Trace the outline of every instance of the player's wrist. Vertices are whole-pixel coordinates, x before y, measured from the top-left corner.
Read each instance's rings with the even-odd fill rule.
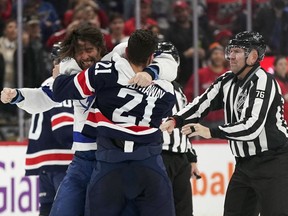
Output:
[[[175,118],[171,117],[170,118],[169,116],[168,121],[171,121],[173,125],[174,129],[176,127],[176,123],[177,123]]]
[[[170,118],[173,118],[175,121],[175,128],[180,128],[184,126],[184,121],[182,117],[175,115],[174,115]]]
[[[152,78],[152,80],[157,80],[159,78],[158,71],[154,68],[149,66],[145,68],[144,69],[143,71],[149,74]]]
[[[24,96],[22,94],[20,90],[16,89],[16,96],[11,100],[10,104],[16,104],[24,100]]]

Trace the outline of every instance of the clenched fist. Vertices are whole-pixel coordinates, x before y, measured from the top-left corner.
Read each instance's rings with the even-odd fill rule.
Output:
[[[16,89],[8,88],[4,88],[1,92],[1,100],[4,104],[9,103],[11,102],[14,97],[16,97],[17,93]]]

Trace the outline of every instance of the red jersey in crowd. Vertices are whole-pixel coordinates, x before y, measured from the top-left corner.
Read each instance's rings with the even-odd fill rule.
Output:
[[[199,94],[200,94],[204,93],[207,88],[221,75],[227,71],[229,69],[224,68],[221,72],[222,73],[216,73],[212,71],[210,67],[204,67],[199,69],[198,73],[199,77]],[[192,101],[194,97],[194,75],[192,75],[189,79],[186,85],[185,84],[184,92],[187,98],[188,102]],[[214,111],[209,113],[205,118],[205,121],[209,122],[216,121],[214,122],[224,120],[224,114],[223,110],[217,110],[219,111]]]
[[[133,18],[131,18],[125,22],[125,26],[124,31],[125,35],[126,35],[130,36],[136,29],[136,20],[133,16]],[[141,23],[141,29],[148,29],[150,26],[157,25],[157,21],[154,20],[150,18],[146,18],[145,23]]]

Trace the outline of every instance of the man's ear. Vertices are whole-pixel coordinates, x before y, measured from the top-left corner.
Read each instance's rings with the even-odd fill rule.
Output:
[[[257,50],[253,49],[250,53],[249,56],[249,60],[248,65],[253,65],[257,62],[259,55],[258,57],[258,53]]]

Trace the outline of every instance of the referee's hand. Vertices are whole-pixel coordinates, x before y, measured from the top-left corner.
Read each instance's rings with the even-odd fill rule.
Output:
[[[200,124],[190,123],[192,124],[188,124],[182,127],[181,132],[189,137],[200,136],[207,139],[211,138],[210,128],[203,126]]]

